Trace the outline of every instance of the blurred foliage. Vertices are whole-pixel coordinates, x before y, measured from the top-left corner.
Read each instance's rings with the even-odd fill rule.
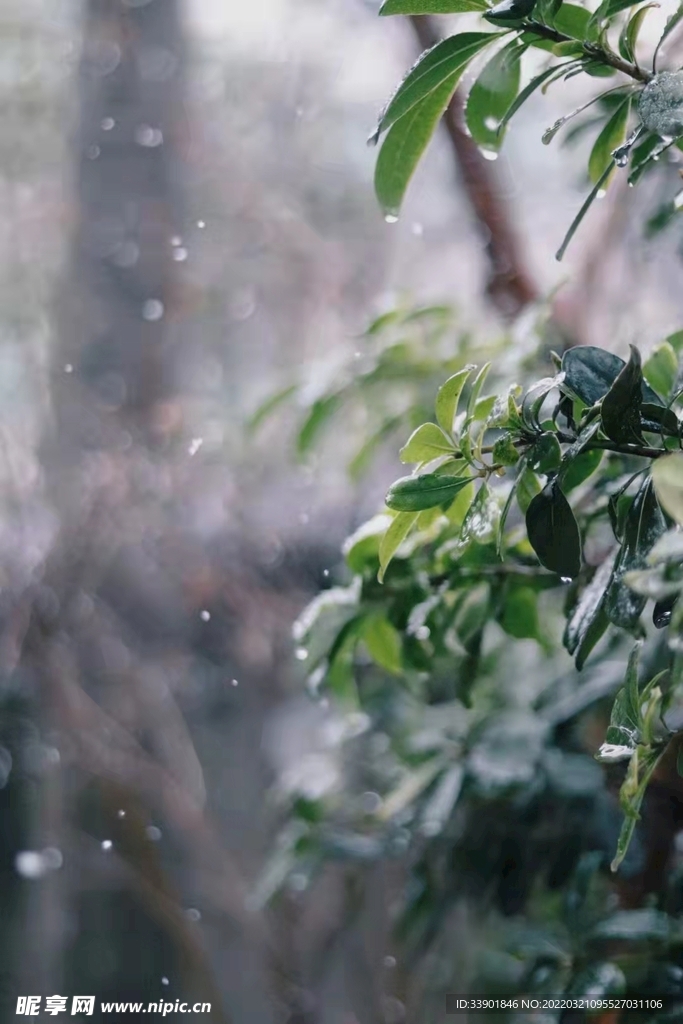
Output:
[[[683,333],[670,336],[643,360],[635,347],[627,360],[587,345],[549,356],[548,374],[523,386],[509,380],[530,378],[531,353],[501,344],[482,367],[471,365],[471,342],[465,335],[441,349],[441,386],[433,386],[446,313],[439,308],[411,314],[398,310],[373,322],[366,335],[373,359],[335,389],[312,400],[299,433],[299,450],[313,443],[321,415],[339,430],[347,401],[365,402],[372,413],[373,447],[400,425],[412,430],[399,455],[414,471],[389,487],[384,509],[344,543],[346,577],[316,598],[293,627],[298,659],[307,668],[310,693],[335,703],[345,717],[347,763],[343,786],[292,786],[287,796],[288,822],[256,897],[267,902],[293,877],[303,886],[331,859],[360,864],[405,857],[410,869],[394,920],[407,972],[420,965],[422,1019],[441,1019],[445,992],[670,995],[680,1012],[683,1002],[682,877],[677,869],[659,880],[657,891],[631,902],[623,895],[647,868],[652,824],[640,816],[648,784],[678,740],[683,705],[680,591],[683,587],[683,462],[681,420]],[[452,915],[464,899],[477,908],[467,932],[473,955],[465,969],[453,946]],[[411,336],[407,329],[416,319],[432,326]],[[651,626],[642,621],[648,598],[654,601]],[[425,394],[431,387],[433,415],[425,417]],[[665,814],[676,818],[670,798]]]
[[[505,0],[492,6],[484,0],[385,0],[379,12],[383,15],[477,14],[488,31],[453,34],[422,54],[400,83],[381,115],[371,141],[376,143],[384,136],[376,164],[375,191],[388,221],[396,219],[412,176],[454,92],[472,63],[478,64],[465,106],[468,132],[486,155],[495,159],[510,120],[533,93],[581,75],[610,80],[607,88],[596,93],[589,101],[558,119],[543,135],[543,143],[549,143],[567,123],[591,107],[586,124],[597,131],[588,159],[588,176],[593,188],[570,226],[556,256],[559,261],[593,201],[605,192],[617,169],[628,168],[628,184],[635,184],[674,148],[680,150],[683,131],[683,72],[657,69],[661,46],[682,21],[683,7],[679,7],[669,19],[645,66],[638,59],[638,39],[648,11],[659,5],[621,0],[603,0],[595,10],[561,0]],[[525,53],[540,50],[548,52],[547,64],[526,83],[521,67]],[[648,232],[664,227],[682,204],[677,196],[649,220]]]

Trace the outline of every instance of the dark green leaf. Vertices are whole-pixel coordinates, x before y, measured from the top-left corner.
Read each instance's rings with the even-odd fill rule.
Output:
[[[541,474],[547,474],[558,469],[560,465],[562,455],[560,445],[556,435],[552,431],[542,433],[527,454],[527,463],[532,470]]]
[[[602,401],[601,412],[601,421],[604,432],[612,440],[619,444],[640,443],[642,439],[640,424],[640,408],[642,401],[643,378],[640,355],[636,347],[632,346],[629,361],[622,368]]]
[[[643,403],[641,407],[642,423],[642,429],[661,434],[667,434],[673,437],[678,437],[680,433],[680,423],[673,409],[647,403]]]
[[[526,514],[533,498],[539,494],[541,490],[541,484],[537,476],[526,465],[518,475],[516,482],[516,494],[518,505],[523,514]]]
[[[433,93],[444,94],[444,85],[449,98],[467,64],[477,52],[497,39],[497,34],[469,32],[451,36],[437,44],[423,54],[401,82],[380,118],[376,135],[380,134],[411,112],[417,105],[429,100]],[[448,101],[442,104],[442,110]]]
[[[588,196],[571,224],[559,249],[556,254],[556,260],[561,261],[573,237],[596,197],[600,191],[605,185],[614,165],[613,159],[603,174],[596,183],[593,189]]]
[[[613,383],[626,364],[623,359],[603,349],[592,346],[577,346],[569,349],[563,354],[562,365],[565,386],[588,406],[592,406],[604,398]],[[650,403],[662,405],[662,399],[646,384],[642,386],[642,400]]]
[[[604,174],[613,166],[612,152],[624,142],[630,110],[631,96],[628,97],[619,105],[607,122],[596,140],[589,158],[589,177],[594,183],[603,178]]]
[[[635,62],[636,47],[639,33],[648,11],[659,6],[657,3],[649,3],[640,8],[633,14],[625,25],[620,36],[619,43],[619,48],[621,56],[628,61]]]
[[[556,65],[548,68],[535,77],[525,86],[511,105],[503,117],[498,131],[502,131],[507,124],[529,97],[560,68],[566,67],[570,61],[562,65]]]
[[[385,0],[378,13],[383,16],[394,15],[427,15],[454,14],[475,11],[484,11],[487,7],[485,0]]]
[[[413,512],[434,507],[450,501],[454,498],[460,489],[469,483],[471,477],[451,477],[434,473],[430,473],[419,476],[411,476],[402,478],[394,483],[389,490],[386,497],[386,503],[389,508],[401,512]]]
[[[497,150],[502,142],[505,131],[499,129],[502,120],[518,92],[520,76],[520,58],[524,47],[515,39],[496,53],[483,68],[469,92],[466,109],[466,123],[471,135],[479,145],[493,151]]]
[[[586,40],[594,40],[597,34],[592,32],[589,23],[591,13],[579,5],[564,2],[552,19],[553,27],[559,32],[582,42]]]
[[[591,23],[595,25],[600,25],[605,21],[613,17],[620,12],[635,5],[640,0],[603,0],[592,16]]]
[[[531,501],[526,514],[526,523],[529,540],[541,563],[547,568],[564,578],[573,578],[578,575],[581,565],[581,540],[577,523],[572,510],[557,482],[553,480]]]
[[[581,669],[591,651],[604,633],[609,623],[604,612],[604,599],[607,586],[610,580],[617,555],[616,551],[607,558],[597,570],[575,606],[567,622],[563,639],[564,645],[570,654],[576,654],[577,669]]]
[[[666,530],[666,524],[655,494],[650,478],[644,481],[631,504],[624,526],[624,538],[607,591],[605,608],[610,621],[621,628],[632,631],[636,626],[646,602],[646,598],[636,594],[628,587],[623,578],[625,573],[645,566],[647,556],[657,540]]]
[[[598,468],[605,453],[602,449],[592,449],[580,453],[568,463],[562,472],[562,485],[564,492],[568,493],[586,481]]]
[[[484,17],[492,23],[498,25],[509,25],[516,24],[530,15],[536,5],[536,0],[504,0],[494,6]]]

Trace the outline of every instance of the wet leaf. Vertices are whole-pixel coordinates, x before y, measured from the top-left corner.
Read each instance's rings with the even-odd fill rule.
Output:
[[[642,392],[643,378],[640,355],[636,347],[632,346],[629,361],[622,368],[602,401],[601,416],[603,430],[609,438],[619,444],[640,443],[642,439],[640,424],[640,408],[642,400]]]
[[[494,6],[485,16],[487,20],[496,25],[514,25],[521,21],[530,15],[536,4],[536,0],[504,0]]]
[[[383,580],[386,570],[401,544],[412,528],[418,516],[418,512],[399,512],[394,518],[381,539],[378,550],[380,566],[378,577],[380,584]]]
[[[424,15],[455,14],[476,11],[484,11],[487,7],[485,0],[385,0],[379,11],[380,16],[399,15]]]
[[[390,488],[385,499],[388,507],[399,512],[412,512],[419,511],[449,502],[454,498],[460,489],[469,483],[471,477],[451,477],[434,473],[429,473],[418,476],[404,477],[395,482]]]
[[[248,420],[247,427],[250,432],[254,432],[282,405],[298,391],[298,385],[291,385],[268,397],[256,410]]]
[[[609,623],[604,610],[604,599],[607,586],[611,577],[617,554],[616,549],[596,571],[591,581],[582,593],[569,618],[564,632],[563,643],[569,653],[576,656],[577,669],[581,669],[590,653],[604,633]]]
[[[595,142],[589,158],[589,176],[592,182],[597,182],[613,165],[612,152],[625,141],[631,102],[631,98],[629,95],[616,109],[603,128]]]
[[[628,61],[635,62],[636,49],[638,37],[644,20],[649,10],[661,6],[657,3],[649,3],[637,10],[629,19],[625,25],[620,36],[619,43],[619,49],[621,56]]]
[[[647,599],[636,594],[630,589],[624,579],[625,572],[645,567],[648,554],[658,539],[666,530],[666,524],[657,500],[651,480],[647,479],[643,483],[632,502],[625,520],[623,541],[607,591],[605,607],[608,617],[613,624],[630,631],[635,629]]]
[[[479,145],[493,151],[497,150],[503,141],[504,130],[499,130],[501,121],[515,98],[519,89],[520,73],[520,58],[524,49],[516,39],[496,53],[483,68],[470,90],[466,107],[466,123],[471,135]]]
[[[554,65],[533,78],[521,91],[503,116],[498,131],[502,131],[512,118],[531,95],[551,77],[559,68],[567,65]]]
[[[655,461],[652,471],[652,478],[657,496],[662,507],[679,525],[683,525],[683,453],[676,452],[660,458]]]
[[[520,453],[513,443],[514,434],[506,433],[497,439],[493,446],[492,457],[493,463],[497,465],[508,466],[514,465],[519,461]]]
[[[569,349],[563,354],[562,365],[565,386],[587,406],[593,406],[605,396],[621,371],[626,364],[624,360],[610,352],[593,346],[577,346]],[[662,405],[662,399],[646,384],[642,384],[642,400],[657,405]]]
[[[418,463],[427,462],[444,455],[452,454],[454,450],[453,443],[440,427],[431,423],[425,423],[417,428],[400,451],[399,456],[403,463]]]
[[[526,514],[526,523],[529,540],[542,565],[564,578],[573,578],[578,575],[581,565],[581,540],[577,523],[572,510],[557,482],[553,480],[531,501]]]
[[[563,258],[572,239],[577,230],[598,194],[605,186],[614,166],[613,158],[610,163],[596,183],[593,189],[589,194],[572,222],[556,255],[556,259],[559,263]]]
[[[664,751],[663,748],[657,748],[638,746],[632,755],[626,778],[621,788],[620,799],[625,815],[617,846],[617,850],[611,865],[612,871],[616,871],[627,853],[640,813],[640,808],[650,779]]]
[[[475,366],[467,366],[449,378],[439,389],[436,396],[435,409],[437,421],[444,431],[450,434],[453,428],[453,423],[459,399],[464,385]]]
[[[497,501],[491,493],[486,483],[482,483],[463,521],[460,536],[460,542],[464,545],[472,541],[482,542],[488,539],[494,532],[498,522],[500,511]]]
[[[542,474],[547,474],[555,471],[559,468],[562,456],[560,445],[556,435],[552,432],[544,432],[537,440],[527,454],[527,463],[533,471]]]
[[[500,622],[503,629],[512,637],[519,638],[542,639],[540,632],[537,603],[537,594],[531,587],[515,587],[510,590],[506,597],[504,609]]]
[[[602,449],[593,449],[580,453],[568,463],[562,472],[562,485],[564,492],[568,493],[586,481],[599,467],[605,453]]]
[[[529,468],[525,466],[518,476],[516,482],[516,495],[519,508],[525,516],[534,497],[540,493],[541,489],[541,484],[537,476]]]

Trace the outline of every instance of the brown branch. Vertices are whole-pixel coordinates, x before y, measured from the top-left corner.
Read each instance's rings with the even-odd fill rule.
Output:
[[[457,89],[444,115],[444,123],[453,148],[465,191],[485,240],[490,272],[486,291],[499,312],[506,318],[513,318],[525,307],[539,298],[539,293],[524,263],[520,242],[505,203],[502,199],[495,169],[483,156],[473,139],[466,132],[463,125],[464,100],[461,92]],[[439,42],[440,36],[433,20],[427,16],[413,16],[410,20],[420,45],[424,50]]]

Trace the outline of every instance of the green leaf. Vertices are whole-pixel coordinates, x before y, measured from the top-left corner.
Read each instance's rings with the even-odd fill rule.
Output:
[[[619,44],[619,50],[622,57],[631,62],[635,62],[637,41],[644,20],[649,10],[660,7],[658,3],[649,3],[640,8],[633,14],[625,25],[620,35]]]
[[[635,5],[640,0],[603,0],[591,17],[591,24],[599,26],[605,21],[613,17],[618,13]]]
[[[342,549],[342,553],[349,567],[353,573],[360,575],[369,567],[376,566],[379,555],[380,541],[395,520],[385,514],[380,514],[361,525],[356,531],[345,540]]]
[[[662,45],[666,39],[677,26],[683,18],[683,4],[679,4],[678,8],[674,13],[667,21],[664,30],[657,43],[653,56],[652,64],[655,71],[657,67],[657,59]]]
[[[459,399],[464,385],[472,371],[476,368],[472,365],[468,365],[449,378],[439,389],[437,393],[435,405],[436,419],[443,430],[450,434],[453,428],[453,423]]]
[[[559,468],[562,456],[560,445],[556,435],[552,432],[548,431],[541,434],[527,454],[527,463],[532,470],[541,474],[547,474],[555,471]]]
[[[452,454],[455,450],[453,443],[440,427],[432,423],[424,423],[415,430],[399,453],[400,460],[405,463],[418,463],[427,462],[444,455]]]
[[[657,540],[666,530],[666,524],[656,497],[652,482],[649,478],[644,481],[632,502],[624,523],[624,538],[607,591],[605,607],[608,617],[613,624],[630,631],[635,629],[647,599],[632,592],[623,578],[626,572],[645,567],[647,556]]]
[[[407,187],[418,164],[454,91],[461,73],[461,69],[413,107],[411,111],[392,126],[385,139],[379,154],[375,171],[375,193],[387,217],[397,217]]]
[[[380,568],[378,576],[379,583],[383,582],[386,569],[403,541],[407,537],[417,518],[417,512],[399,512],[393,519],[382,538],[379,547],[379,556]]]
[[[480,368],[474,379],[473,379],[468,400],[466,425],[474,420],[476,413],[476,408],[480,393],[491,366],[490,361]]]
[[[294,384],[287,387],[276,393],[271,395],[256,409],[247,422],[247,428],[250,432],[254,432],[269,418],[271,414],[296,393],[298,389],[298,385]]]
[[[380,16],[399,15],[426,15],[455,14],[476,11],[483,11],[487,9],[486,0],[385,0],[379,11]]]
[[[526,514],[531,502],[541,491],[541,484],[536,475],[529,468],[525,466],[518,476],[516,482],[516,496],[519,507],[523,514]]]
[[[369,653],[375,662],[381,667],[393,674],[400,674],[402,670],[402,660],[401,653],[402,649],[401,636],[396,629],[383,614],[378,612],[366,617],[363,628],[362,636]]]
[[[589,24],[590,20],[590,12],[579,5],[564,2],[552,19],[553,27],[559,32],[581,42],[597,38],[597,34],[592,31]]]
[[[528,638],[539,639],[540,635],[536,592],[529,587],[517,587],[512,589],[507,596],[502,617],[500,621],[502,627],[510,636],[520,639]]]
[[[494,55],[483,68],[470,90],[466,107],[466,123],[472,137],[477,144],[491,151],[496,151],[503,141],[504,129],[499,130],[502,120],[518,93],[520,78],[520,58],[525,48],[515,39]]]
[[[652,388],[665,399],[671,394],[676,382],[678,371],[678,360],[675,350],[667,340],[653,349],[643,365],[643,375]]]
[[[528,538],[542,565],[564,578],[573,578],[578,575],[581,565],[581,540],[577,523],[572,510],[557,482],[553,480],[531,501],[526,514],[526,521]]]
[[[569,228],[561,245],[556,254],[556,259],[559,263],[563,258],[565,253],[574,235],[598,194],[605,185],[614,165],[613,159],[610,164],[596,183],[593,189],[584,202]]]
[[[512,439],[514,435],[508,432],[497,439],[493,446],[492,455],[493,463],[498,465],[507,466],[515,465],[519,460],[520,456],[520,452],[515,446]]]
[[[385,131],[435,94],[444,95],[444,85],[449,97],[467,64],[477,52],[497,38],[495,33],[474,33],[470,32],[451,36],[424,52],[399,85],[380,118],[377,129],[377,135]],[[448,98],[442,104],[442,110],[446,106]]]
[[[489,538],[494,532],[498,522],[500,511],[497,501],[491,493],[486,483],[482,483],[463,521],[460,536],[460,541],[463,546],[471,541],[483,542]]]
[[[515,25],[530,15],[536,4],[536,0],[504,0],[494,6],[484,17],[494,25]]]
[[[586,481],[599,467],[605,453],[602,449],[592,449],[580,453],[567,464],[562,474],[562,485],[564,492],[568,493]]]
[[[591,581],[584,590],[567,621],[563,639],[564,646],[571,655],[576,655],[577,669],[581,670],[590,653],[605,632],[609,623],[604,610],[604,599],[607,586],[610,580],[617,555],[617,550],[605,560],[595,573]]]
[[[388,507],[399,512],[412,512],[419,511],[449,502],[455,497],[459,490],[470,482],[471,477],[451,477],[434,473],[429,473],[418,476],[412,476],[401,478],[390,487],[385,500]]]
[[[502,119],[498,129],[501,133],[508,123],[530,96],[560,68],[567,66],[567,64],[551,66],[532,79],[521,91],[505,113]]]
[[[607,437],[619,444],[640,443],[642,439],[640,420],[640,408],[642,401],[642,391],[643,377],[639,350],[631,345],[630,359],[622,368],[602,401],[601,412],[602,427]]]
[[[617,108],[605,125],[595,142],[589,158],[589,177],[594,184],[613,166],[612,152],[625,141],[631,102],[630,94]]]
[[[683,453],[676,452],[657,459],[652,470],[652,478],[657,496],[662,507],[679,525],[683,525]]]
[[[611,865],[612,871],[616,871],[622,862],[628,850],[636,824],[640,816],[640,810],[647,786],[654,771],[664,752],[664,748],[638,746],[632,755],[627,774],[620,792],[620,800],[625,813],[625,818],[618,841],[616,853]]]
[[[341,396],[334,394],[314,401],[298,435],[296,445],[298,457],[302,457],[307,454],[317,439],[323,427],[341,405]]]
[[[585,404],[590,407],[602,400],[626,364],[623,359],[603,349],[593,346],[577,346],[569,349],[564,353],[562,360],[562,370],[564,374],[564,386]],[[653,404],[662,405],[662,399],[646,384],[642,384],[642,400]]]
[[[617,964],[606,961],[591,964],[583,969],[570,984],[567,990],[568,995],[576,997],[581,996],[597,999],[612,996],[622,995],[626,992],[627,986],[626,978],[622,970]]]

